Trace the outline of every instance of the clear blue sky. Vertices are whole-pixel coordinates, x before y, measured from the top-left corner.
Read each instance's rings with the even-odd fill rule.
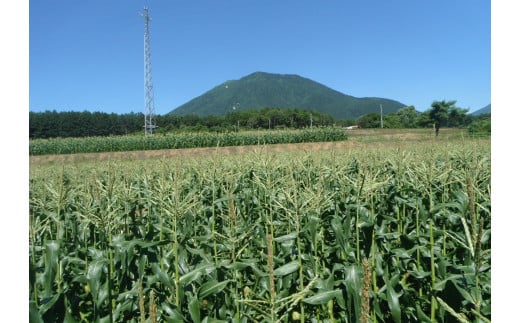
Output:
[[[238,79],[256,71],[299,75],[314,80],[343,93],[357,97],[373,96],[394,99],[423,111],[435,100],[457,100],[457,106],[475,111],[491,103],[491,48],[490,1],[474,0],[359,0],[355,1],[335,0],[318,1],[300,0],[165,0],[161,1],[115,0],[29,0],[29,111],[96,111],[122,113],[144,112],[143,40],[144,23],[140,13],[145,5],[149,7],[152,20],[150,26],[155,106],[156,114],[164,114],[227,80]]]

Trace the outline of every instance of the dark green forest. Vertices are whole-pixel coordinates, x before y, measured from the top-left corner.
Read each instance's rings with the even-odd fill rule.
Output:
[[[229,113],[224,116],[211,116],[201,117],[194,115],[177,116],[169,114],[156,116],[157,133],[176,132],[210,131],[225,132],[249,129],[270,129],[289,128],[296,129],[310,127],[312,122],[312,126],[332,126],[334,122],[333,118],[329,115],[315,111],[309,111],[293,109],[268,108],[260,110],[245,110]],[[120,114],[111,114],[99,112],[66,112],[47,111],[43,112],[29,112],[29,139],[64,137],[78,137],[124,135],[144,132],[144,114],[140,113]]]
[[[336,126],[344,127],[358,124],[362,128],[381,128],[381,115],[377,113],[368,113],[356,119],[335,119],[330,115],[316,111],[278,108],[265,108],[260,110],[246,110],[230,112],[223,116],[206,116],[186,115],[180,116],[169,114],[156,116],[157,133],[210,131],[215,132],[226,132],[256,129],[296,129],[313,127]],[[96,112],[66,112],[47,111],[43,112],[29,112],[29,139],[68,137],[114,136],[143,133],[144,114],[140,113],[121,114]],[[455,107],[455,101],[435,101],[430,109],[420,113],[412,106],[402,108],[394,113],[384,114],[383,119],[383,128],[431,128],[434,123],[441,127],[459,127],[468,128],[469,132],[491,133],[491,114],[470,115],[466,110]]]

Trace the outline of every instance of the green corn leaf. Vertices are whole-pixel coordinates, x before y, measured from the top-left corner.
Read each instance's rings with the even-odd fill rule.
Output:
[[[399,298],[402,294],[397,293],[391,285],[387,285],[387,295],[388,303],[394,322],[398,322],[397,323],[401,322],[401,310],[400,305]]]
[[[63,296],[60,292],[60,294],[56,294],[51,297],[47,298],[45,298],[42,300],[42,304],[40,305],[39,312],[43,315],[45,315],[48,311],[53,309],[56,306],[54,305],[59,305],[58,302],[62,297]]]
[[[449,208],[456,208],[460,212],[462,211],[461,204],[458,202],[447,202],[445,203],[439,203],[433,206],[431,210],[429,210],[433,213],[437,213],[438,211],[442,211]]]
[[[345,231],[344,230],[341,220],[338,216],[334,216],[331,221],[331,227],[334,233],[339,245],[344,249],[346,250],[345,244],[345,240],[348,239],[348,235],[350,232],[349,230]]]
[[[293,240],[296,239],[297,235],[297,233],[295,232],[281,236],[278,237],[273,239],[273,240],[277,242],[281,242],[289,240]]]
[[[475,309],[471,309],[471,312],[474,314],[480,319],[486,323],[491,323],[491,322],[488,318],[484,317],[481,313],[477,312]]]
[[[458,281],[452,280],[451,281],[451,282],[457,289],[464,299],[472,304],[474,304],[474,299],[466,289],[466,287],[463,287],[459,285]]]
[[[189,272],[183,275],[179,278],[179,283],[183,286],[187,285],[196,280],[204,274],[208,274],[214,271],[216,268],[214,264],[208,263],[210,264],[205,264],[200,266]]]
[[[136,300],[138,298],[137,294],[133,295],[129,293],[124,293],[127,295],[120,294],[117,299],[117,304],[115,309],[113,313],[114,321],[118,323],[118,318],[122,316],[124,312],[130,312],[133,310],[133,306],[135,305],[132,299],[134,296]],[[76,321],[71,321],[74,322]]]
[[[436,281],[434,285],[434,290],[441,291],[443,291],[445,288],[446,283],[449,281],[453,281],[458,279],[462,277],[462,275],[458,274],[454,274],[452,275],[446,279],[444,279],[440,281]]]
[[[267,277],[268,275],[268,273],[264,272],[257,267],[255,263],[251,263],[250,266],[254,273],[257,277]]]
[[[313,305],[325,304],[330,300],[335,298],[338,299],[343,297],[342,292],[341,290],[337,289],[335,289],[335,290],[323,292],[317,294],[307,298],[303,299],[303,302]]]
[[[209,262],[211,261],[211,257],[207,254],[205,253],[203,249],[197,249],[186,246],[186,250],[192,255],[197,255],[201,256],[202,259],[204,259],[204,261]]]
[[[229,269],[236,270],[240,271],[246,268],[251,266],[251,264],[243,262],[242,262],[236,261],[238,262],[230,263],[224,266],[225,268]]]
[[[459,321],[459,322],[464,323],[470,323],[470,322],[464,314],[460,313],[456,313],[456,311],[452,308],[440,298],[438,297],[436,297],[437,300],[442,307]]]
[[[426,315],[422,309],[420,307],[418,303],[416,306],[416,308],[417,316],[420,322],[432,323],[430,317]]]
[[[145,255],[141,255],[139,258],[138,265],[138,269],[139,279],[143,280],[142,279],[143,277],[145,272],[145,268],[147,261],[147,256]]]
[[[431,272],[427,272],[419,269],[415,269],[417,270],[411,271],[409,272],[411,276],[412,276],[418,279],[424,279],[431,276]]]
[[[29,301],[29,322],[32,323],[42,323],[44,322],[34,302],[35,301]]]
[[[109,295],[108,290],[108,281],[106,281],[102,286],[102,288],[100,288],[97,299],[97,306],[99,306],[105,302],[105,300],[107,300]]]
[[[474,304],[475,303],[481,304],[482,302],[482,290],[478,287],[472,287],[470,290],[470,294],[474,300]]]
[[[173,309],[170,304],[166,303],[168,302],[165,302],[161,303],[161,308],[163,312],[164,315],[164,312],[167,316],[168,322],[187,322],[187,319],[185,319],[179,309]]]
[[[436,261],[438,269],[437,274],[437,279],[446,277],[447,272],[446,274],[447,261],[445,257],[441,255],[437,255]]]
[[[87,273],[87,279],[89,283],[90,291],[94,299],[94,303],[98,303],[98,299],[101,289],[101,279],[103,274],[103,270],[106,265],[105,261],[101,259],[93,260],[89,265]]]
[[[174,289],[172,280],[171,279],[165,272],[161,270],[158,263],[152,263],[151,267],[154,274],[159,280],[162,284],[163,284],[169,289],[171,293],[174,293]]]
[[[398,283],[399,279],[399,275],[394,275],[393,277],[389,277],[388,266],[385,270],[385,274],[383,278],[385,282],[386,292],[386,297],[391,314],[394,322],[401,323],[401,308],[399,299],[403,292],[397,293],[393,287]]]
[[[318,278],[314,284],[313,287],[316,288],[321,291],[322,290],[329,290],[333,288],[334,282],[334,275],[331,275],[327,268],[325,268],[325,269],[328,274],[328,278],[324,279],[322,278]]]
[[[110,315],[107,315],[101,318],[99,318],[98,322],[101,323],[108,323],[112,322]]]
[[[274,276],[284,276],[292,273],[298,270],[299,266],[299,264],[297,260],[295,260],[275,269],[273,273],[274,273]]]
[[[48,241],[45,245],[45,255],[46,259],[45,260],[46,264],[44,272],[42,277],[43,281],[44,291],[44,296],[48,296],[52,295],[54,282],[56,277],[55,276],[57,272],[57,267],[59,263],[59,257],[60,243],[57,241]]]
[[[229,282],[231,280],[227,280],[220,282],[213,280],[207,282],[200,287],[199,292],[199,299],[203,299],[211,295],[216,294],[222,291],[226,286]]]
[[[472,257],[474,257],[474,251],[473,244],[471,236],[468,225],[467,224],[465,218],[464,219],[461,215],[461,221],[463,225],[465,234],[466,235],[467,243],[466,245],[469,249],[471,253]]]
[[[360,266],[352,265],[344,268],[345,279],[344,283],[347,289],[347,293],[350,299],[352,299],[354,304],[354,310],[357,318],[359,317],[361,312],[361,289],[362,283],[361,278],[362,274]]]
[[[396,256],[404,259],[408,259],[412,257],[411,256],[407,250],[400,248],[396,248],[398,249],[393,249],[392,251]]]
[[[193,322],[196,323],[200,323],[200,303],[197,297],[192,297],[188,305],[190,316]]]

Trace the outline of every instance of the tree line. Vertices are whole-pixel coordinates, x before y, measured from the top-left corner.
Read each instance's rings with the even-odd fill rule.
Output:
[[[471,132],[484,132],[491,133],[491,114],[484,114],[475,116],[468,113],[468,109],[463,109],[456,106],[456,101],[443,101],[433,101],[430,108],[423,112],[418,112],[413,105],[399,109],[397,112],[384,115],[382,119],[380,113],[369,113],[355,120],[347,120],[346,125],[352,125],[356,124],[362,128],[380,128],[381,124],[385,128],[424,128],[433,127],[437,136],[441,127],[450,127],[467,128]]]
[[[330,126],[334,124],[333,118],[328,114],[312,111],[294,109],[266,108],[259,110],[245,110],[231,112],[223,116],[211,116],[201,117],[194,115],[188,115],[178,116],[169,114],[156,116],[157,132],[160,133],[180,131],[208,131],[227,132],[248,129],[303,128],[313,126]],[[43,138],[103,136],[135,134],[144,131],[144,113],[137,113],[121,114],[97,112],[66,112],[46,111],[44,112],[29,112],[29,135],[30,139]]]
[[[211,116],[201,117],[194,115],[177,116],[169,114],[156,116],[157,133],[195,131],[206,131],[225,132],[249,129],[258,129],[301,128],[331,126],[345,126],[358,125],[363,128],[381,128],[381,115],[377,113],[369,113],[357,119],[334,120],[330,115],[316,111],[276,108],[267,108],[258,110],[244,110],[230,112],[223,116]],[[124,135],[143,133],[144,113],[135,113],[121,114],[97,112],[66,112],[47,111],[43,112],[29,112],[29,139],[64,137],[78,137]],[[424,112],[419,112],[412,106],[405,107],[394,113],[383,115],[383,127],[388,128],[419,128],[430,127],[434,124],[438,127],[466,127],[482,120],[491,120],[489,115],[475,117],[467,114],[467,110],[456,107],[454,101],[435,101],[430,109]],[[477,129],[486,128],[485,124],[473,128]]]

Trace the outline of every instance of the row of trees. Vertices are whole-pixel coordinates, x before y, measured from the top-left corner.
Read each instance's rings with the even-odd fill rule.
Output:
[[[178,117],[180,116],[169,115],[158,117],[157,122],[163,128],[162,131],[175,131],[178,129],[187,130],[234,131],[241,129],[263,129],[286,128],[304,128],[312,126],[329,126],[334,124],[333,118],[327,114],[313,111],[293,109],[271,108],[266,108],[258,110],[243,110],[230,112],[223,116],[214,116],[198,117],[193,115]]]
[[[399,110],[395,113],[384,115],[383,120],[383,124],[384,128],[416,128],[435,127],[437,133],[441,127],[466,127],[475,121],[482,117],[473,116],[468,114],[468,110],[455,107],[456,101],[442,101],[434,101],[429,109],[421,113],[417,111],[414,106],[405,107]],[[356,120],[357,124],[363,128],[377,128],[381,127],[381,117],[379,113],[370,113]],[[355,122],[350,120],[350,123]]]
[[[123,135],[135,132],[143,128],[144,116],[142,113],[133,113],[120,115],[113,113],[111,114],[99,112],[65,112],[47,111],[45,112],[29,112],[29,135],[30,139],[41,138],[68,137],[106,136],[113,135]]]
[[[172,115],[156,115],[157,131],[158,133],[181,131],[215,131],[222,132],[246,129],[303,128],[313,126],[329,126],[334,124],[334,120],[330,115],[314,111],[299,110],[295,109],[268,108],[259,110],[246,110],[231,112],[223,116],[215,116],[199,117],[195,115],[176,116]],[[29,138],[34,139],[39,138],[74,137],[123,135],[143,132],[144,114],[140,113],[134,113],[118,115],[114,113],[110,114],[98,112],[66,112],[47,111],[43,112],[29,112]]]
[[[332,125],[343,126],[358,125],[363,128],[381,128],[381,115],[377,113],[369,113],[357,119],[334,120],[330,115],[314,111],[291,109],[269,108],[258,110],[244,110],[231,112],[223,116],[214,116],[200,117],[193,115],[178,116],[172,115],[160,115],[156,117],[159,133],[182,131],[213,131],[224,132],[245,129],[303,128],[317,126],[328,126]],[[46,112],[29,112],[29,135],[31,139],[61,137],[76,137],[122,135],[143,132],[144,117],[143,113],[133,113],[120,115],[97,112],[66,112],[46,111]],[[384,128],[423,128],[435,126],[437,132],[442,127],[469,127],[469,129],[483,129],[490,132],[490,115],[474,116],[467,114],[468,110],[459,108],[455,106],[456,101],[434,101],[429,109],[421,113],[416,110],[414,106],[405,107],[394,113],[383,115],[383,124]],[[476,127],[475,122],[481,123]]]

